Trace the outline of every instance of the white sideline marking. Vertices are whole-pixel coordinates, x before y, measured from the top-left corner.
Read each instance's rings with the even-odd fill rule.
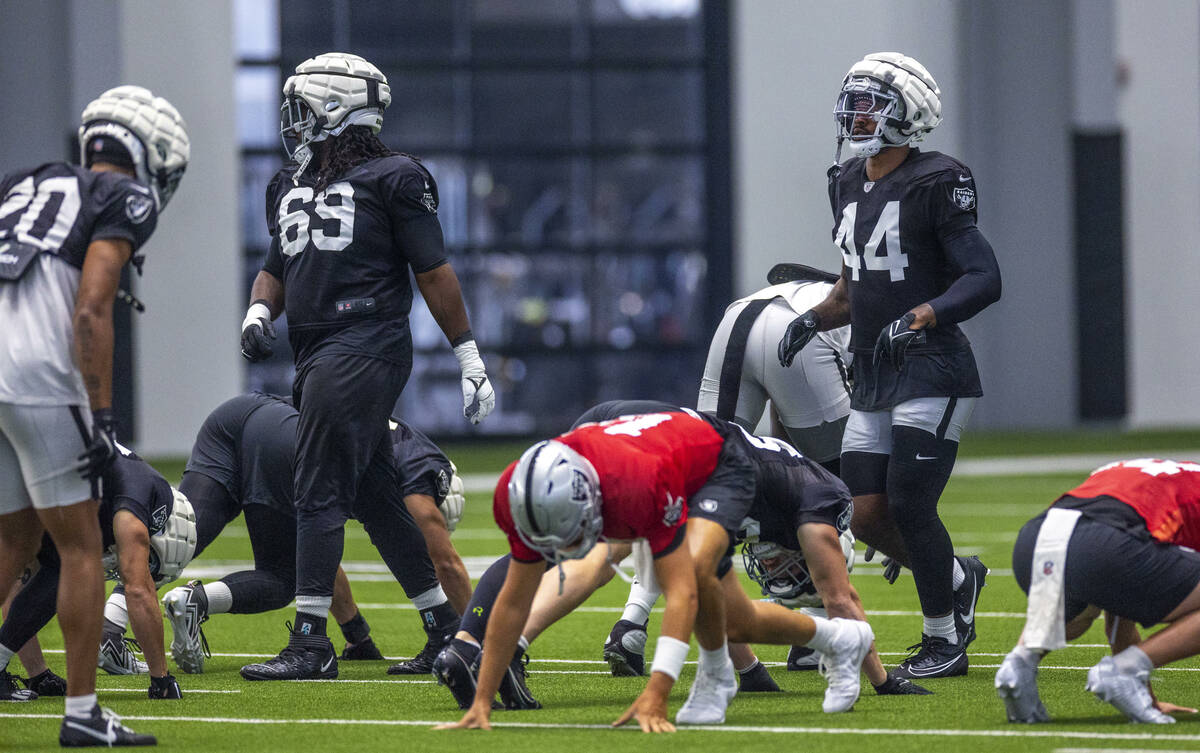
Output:
[[[194,689],[188,688],[187,694],[197,693],[202,694],[241,694],[242,690]],[[145,694],[147,691],[141,688],[124,688],[98,687],[97,692],[102,694],[106,693],[133,692]]]
[[[811,727],[712,725],[679,725],[680,732],[697,731],[720,732],[739,734],[752,733],[785,734],[876,735],[971,737],[1054,738],[1100,740],[1166,741],[1189,742],[1200,741],[1200,734],[1175,734],[1007,729],[971,730],[946,729],[880,728],[833,728]],[[148,721],[264,725],[315,725],[431,727],[451,720],[345,719],[282,719],[180,716],[129,715],[119,717],[125,721]],[[492,723],[492,727],[526,729],[583,729],[612,730],[608,724],[514,722],[496,721]],[[0,713],[0,718],[49,719],[61,720],[61,714]],[[639,732],[638,726],[628,726],[621,728],[627,732]]]
[[[1133,748],[1085,748],[1065,747],[1063,748],[1054,748],[1051,753],[1196,753],[1193,751],[1189,751],[1180,749],[1174,750],[1167,749]]]

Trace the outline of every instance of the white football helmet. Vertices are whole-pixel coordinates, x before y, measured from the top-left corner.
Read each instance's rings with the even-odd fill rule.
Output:
[[[162,531],[150,536],[150,571],[159,587],[176,579],[193,558],[198,541],[198,533],[194,509],[187,497],[179,490],[172,486],[173,498],[172,511]]]
[[[81,116],[81,125],[78,131],[82,165],[89,167],[89,145],[95,139],[103,137],[113,138],[122,145],[132,158],[137,178],[151,189],[159,211],[165,206],[175,191],[186,169],[190,155],[190,143],[185,122],[177,110],[165,99],[140,86],[125,85],[108,90],[87,105]]]
[[[361,57],[353,54],[333,52],[319,55],[299,64],[283,86],[284,101],[281,110],[281,134],[286,152],[299,164],[296,176],[304,171],[312,157],[311,145],[341,133],[351,125],[367,126],[376,134],[381,130],[384,110],[391,102],[390,88],[384,75],[378,68]]]
[[[941,122],[940,90],[932,76],[918,61],[901,53],[883,52],[868,55],[853,65],[844,79],[834,113],[839,145],[846,142],[854,155],[868,157],[876,154],[883,148],[919,142]],[[873,133],[854,132],[855,120],[866,115],[876,124]]]
[[[547,440],[539,443],[525,451],[518,462],[508,485],[509,502],[513,520],[520,538],[528,546],[553,562],[584,557],[594,546],[602,532],[601,495],[598,476],[590,461],[564,443],[554,440]]]

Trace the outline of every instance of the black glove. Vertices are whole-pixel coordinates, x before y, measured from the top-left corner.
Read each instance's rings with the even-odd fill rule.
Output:
[[[148,695],[150,699],[180,699],[182,695],[180,687],[175,677],[169,673],[162,677],[151,677],[151,683],[149,689]]]
[[[778,357],[781,364],[785,368],[790,367],[795,357],[805,345],[815,337],[820,326],[820,316],[815,311],[810,309],[793,320],[788,326],[778,345]]]
[[[66,683],[65,679],[53,673],[49,668],[30,678],[22,681],[27,688],[37,693],[39,697],[61,697],[66,695]]]
[[[116,454],[115,441],[115,419],[111,409],[106,408],[93,411],[93,435],[84,452],[78,456],[76,468],[83,478],[89,481],[98,480],[111,465]]]
[[[899,562],[892,558],[885,556],[881,562],[883,569],[883,575],[890,584],[894,584],[898,578],[902,567]],[[870,562],[877,551],[874,547],[868,546],[864,554],[864,561]]]
[[[256,362],[270,357],[273,353],[273,344],[276,338],[276,332],[270,317],[270,310],[265,301],[257,300],[252,303],[242,324],[241,343],[241,353],[249,362]]]
[[[913,344],[924,344],[927,339],[925,331],[908,329],[915,320],[915,314],[910,312],[886,326],[881,332],[877,340],[874,351],[874,360],[877,364],[882,359],[888,360],[897,371],[902,371],[904,363],[906,350]]]
[[[880,685],[873,686],[878,695],[922,695],[933,694],[930,690],[911,682],[909,679],[896,676],[893,671],[888,671],[886,680]]]

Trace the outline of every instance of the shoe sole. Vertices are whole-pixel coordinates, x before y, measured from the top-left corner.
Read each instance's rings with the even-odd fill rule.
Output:
[[[619,650],[606,647],[603,653],[603,660],[609,664],[612,676],[617,677],[639,677],[644,675],[644,672],[639,672],[632,666],[624,655]]]
[[[421,667],[402,662],[391,666],[387,669],[386,674],[391,675],[408,675],[406,676],[431,674],[433,670],[432,664],[427,667]]]
[[[962,676],[967,674],[969,664],[965,652],[957,658],[944,669],[940,668],[923,673],[923,671],[915,671],[901,664],[894,672],[897,676],[909,679],[932,679]],[[961,659],[961,667],[959,667],[959,659]]]
[[[335,668],[325,672],[320,672],[310,675],[302,677],[285,677],[271,676],[261,673],[250,672],[244,667],[239,673],[245,680],[252,681],[294,681],[320,679],[336,679],[339,671]]]

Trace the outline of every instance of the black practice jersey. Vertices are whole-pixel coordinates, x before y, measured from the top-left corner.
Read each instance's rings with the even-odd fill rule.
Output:
[[[243,505],[262,504],[290,515],[294,515],[294,462],[298,413],[286,399],[255,392],[234,397],[217,407],[206,419],[198,433],[186,468],[187,472],[198,472],[220,483],[236,501]]]
[[[299,365],[318,354],[345,353],[372,356],[402,364],[410,361],[411,343],[407,322],[412,300],[409,269],[421,274],[446,262],[441,228],[436,214],[438,197],[435,181],[421,162],[404,154],[370,160],[350,169],[346,174],[317,192],[312,175],[303,175],[298,186],[293,183],[294,165],[283,168],[268,185],[266,199],[267,222],[272,241],[263,269],[284,282],[289,338]]]
[[[401,481],[403,497],[412,494],[426,494],[433,497],[439,505],[449,492],[450,481],[453,471],[449,460],[435,443],[423,433],[401,421],[393,419],[397,425],[391,433],[393,454]]]
[[[866,158],[856,158],[843,163],[837,185],[830,181],[830,196],[835,218],[833,238],[848,269],[851,312],[851,351],[870,355],[883,328],[920,304],[940,296],[963,272],[944,254],[943,239],[975,224],[977,218],[975,182],[967,166],[939,152],[922,152],[914,147],[903,164],[877,182],[866,181]],[[909,352],[943,353],[964,349],[970,344],[956,323],[941,323],[927,330],[927,344],[910,346]]]
[[[47,163],[35,168],[5,175],[0,182],[0,247],[13,243],[34,247],[42,252],[54,254],[76,268],[82,268],[88,245],[94,240],[117,239],[129,241],[135,252],[149,239],[156,225],[157,211],[150,189],[128,176],[115,172],[97,172],[65,163]]]
[[[144,523],[151,535],[161,533],[173,508],[174,496],[170,485],[161,474],[129,449],[118,445],[118,452],[111,467],[103,476],[100,519],[104,548],[111,546],[115,543],[113,531],[113,518],[119,510],[128,510]]]
[[[849,528],[853,509],[852,498],[848,489],[840,479],[784,442],[770,437],[752,437],[750,454],[756,469],[756,497],[748,517],[759,522],[759,538],[793,550],[801,549],[797,534],[799,525],[812,522],[832,525],[840,534]]]

